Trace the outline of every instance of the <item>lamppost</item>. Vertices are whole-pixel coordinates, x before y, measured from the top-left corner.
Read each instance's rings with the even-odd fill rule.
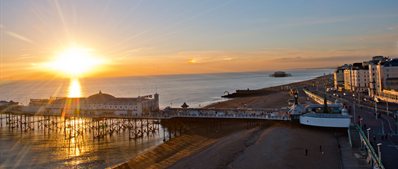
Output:
[[[395,118],[396,128],[396,134],[398,134],[398,113],[396,112],[394,112],[394,118],[395,116],[394,120]]]
[[[354,100],[353,101],[353,110],[354,116],[353,119],[355,124],[356,122],[356,109],[355,98],[355,94],[352,95]]]
[[[378,117],[378,113],[377,108],[378,99],[377,98],[373,99],[375,100],[375,113],[376,117],[375,117],[377,121]]]
[[[358,106],[361,110],[361,100],[360,93],[359,91],[357,95],[358,97]]]
[[[382,144],[383,143],[379,143],[377,144],[378,150],[379,162],[381,162],[381,148],[380,148]]]
[[[367,137],[369,143],[370,141],[370,132],[371,128],[368,128],[367,131]]]

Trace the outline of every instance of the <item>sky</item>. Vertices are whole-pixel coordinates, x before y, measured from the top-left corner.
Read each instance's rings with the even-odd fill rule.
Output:
[[[50,60],[61,51],[73,45],[88,48],[100,58],[106,60],[101,66],[87,76],[102,77],[204,73],[281,70],[303,68],[335,67],[342,64],[367,60],[376,55],[398,56],[398,1],[394,0],[324,0],[253,0],[249,1],[239,0],[135,0],[21,0],[0,0],[0,80],[43,78],[53,77],[53,72],[43,69],[43,64]]]

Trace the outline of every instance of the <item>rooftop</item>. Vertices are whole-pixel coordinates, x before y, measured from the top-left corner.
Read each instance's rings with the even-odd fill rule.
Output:
[[[384,63],[384,67],[393,67],[398,66],[398,58],[393,58],[395,59],[391,59],[387,61]]]

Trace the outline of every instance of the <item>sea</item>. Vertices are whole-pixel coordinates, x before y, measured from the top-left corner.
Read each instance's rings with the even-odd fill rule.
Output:
[[[111,94],[116,97],[134,97],[148,95],[156,93],[160,94],[160,107],[164,108],[168,106],[179,107],[185,102],[191,107],[200,107],[226,100],[220,97],[227,92],[231,93],[238,89],[257,89],[307,80],[323,75],[332,73],[333,69],[296,69],[285,71],[292,76],[281,78],[275,78],[270,76],[274,71],[203,74],[177,75],[142,76],[131,77],[79,79],[82,97],[87,97],[99,92]],[[64,138],[63,133],[48,134],[39,130],[27,132],[21,132],[5,127],[5,120],[2,118],[2,127],[0,127],[0,168],[104,168],[124,162],[140,153],[163,143],[162,132],[136,140],[129,139],[127,134],[120,134],[100,140],[95,140],[88,136],[73,140]],[[51,79],[53,80],[44,80],[4,81],[0,83],[0,100],[15,101],[25,105],[33,98],[38,99],[44,99],[53,96],[63,97],[68,95],[71,81],[67,80]]]
[[[134,97],[148,95],[156,93],[160,94],[160,107],[163,108],[168,106],[175,107],[179,107],[185,102],[191,107],[201,107],[216,102],[226,100],[220,97],[227,92],[231,93],[238,89],[257,89],[285,84],[311,79],[326,74],[332,73],[333,69],[299,69],[286,71],[292,75],[290,77],[278,78],[271,77],[272,71],[262,72],[217,73],[211,74],[173,75],[149,76],[87,79],[79,79],[83,98],[100,92],[110,94],[116,97]],[[59,97],[67,96],[70,84],[70,79],[60,80],[53,79],[53,80],[15,81],[0,83],[0,100],[11,100],[27,105],[30,99],[44,99],[52,96]]]

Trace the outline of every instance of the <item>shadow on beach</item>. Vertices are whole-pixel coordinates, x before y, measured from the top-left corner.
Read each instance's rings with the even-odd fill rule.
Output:
[[[341,164],[340,159],[339,145],[337,137],[343,136],[346,131],[323,128],[304,127],[291,122],[260,122],[256,123],[244,121],[224,121],[218,122],[198,121],[189,123],[191,127],[182,135],[167,141],[163,144],[139,155],[116,168],[179,168],[183,169],[190,168],[196,169],[211,168],[287,168],[340,168]]]
[[[232,168],[236,169],[278,168],[282,169],[289,168],[323,168],[328,169],[341,168],[341,155],[340,150],[339,137],[344,137],[345,131],[327,128],[317,128],[302,126],[294,122],[259,121],[202,119],[202,120],[178,119],[170,124],[180,123],[184,129],[184,134],[169,140],[162,144],[133,158],[127,162],[118,166],[117,168],[170,168],[183,169],[190,168],[195,169]],[[264,95],[260,95],[236,98],[223,102],[211,104],[207,108],[237,108],[241,107],[254,108],[279,108],[288,106],[287,100],[291,97],[288,93],[288,88],[304,87],[312,84],[321,79],[319,78],[310,80],[287,85],[272,87],[274,89],[278,88],[281,90]],[[165,127],[173,127],[164,124]]]

